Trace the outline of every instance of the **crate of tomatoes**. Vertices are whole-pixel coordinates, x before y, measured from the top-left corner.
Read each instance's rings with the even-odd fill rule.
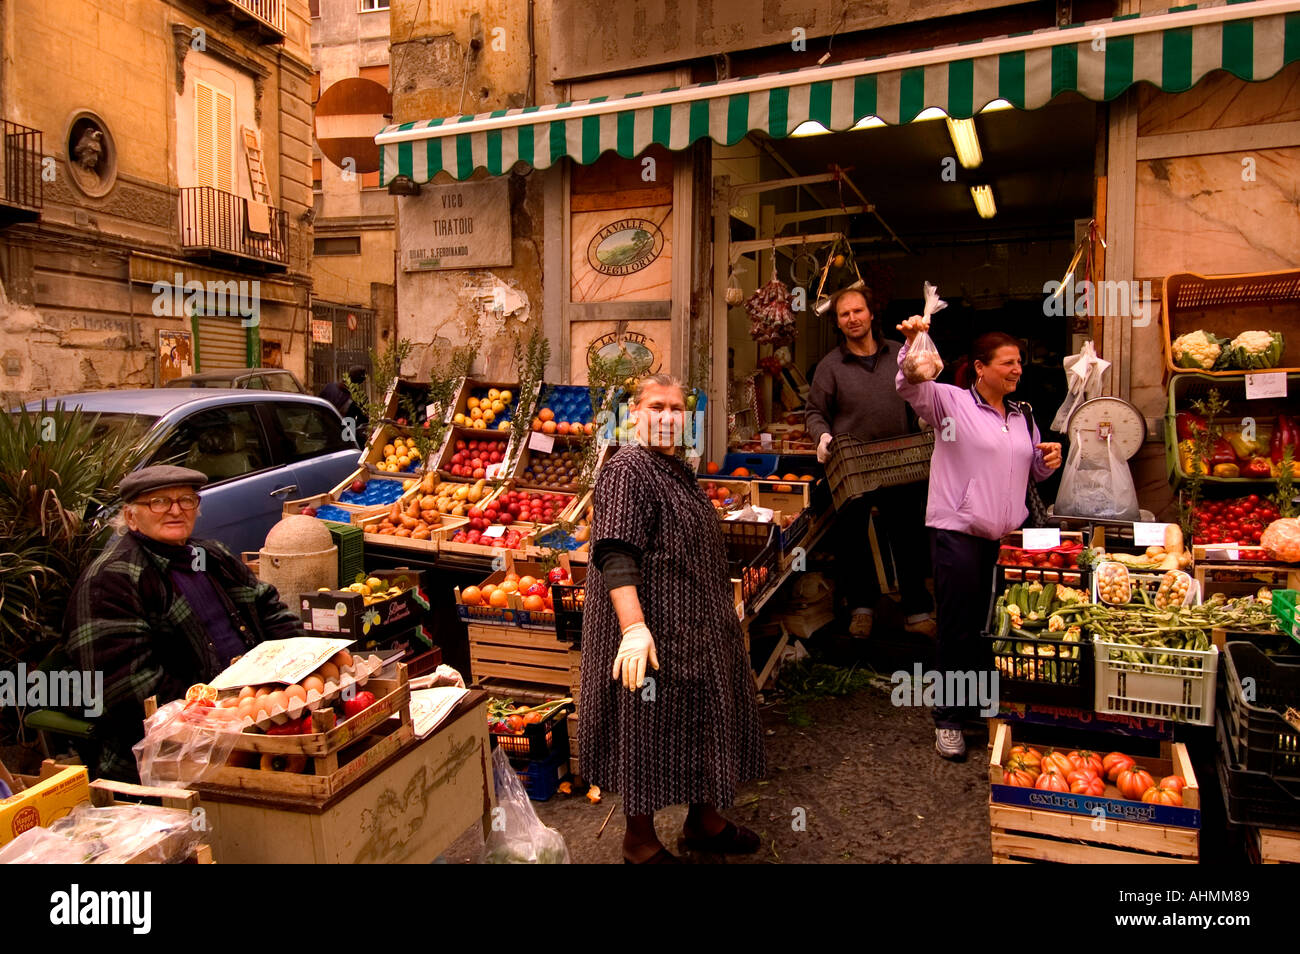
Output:
[[[1205,545],[1231,543],[1244,547],[1258,547],[1263,533],[1270,523],[1280,517],[1278,505],[1269,498],[1254,494],[1220,500],[1203,500],[1193,510],[1193,545]]]

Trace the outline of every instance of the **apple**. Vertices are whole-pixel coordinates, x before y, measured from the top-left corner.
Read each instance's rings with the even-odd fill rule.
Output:
[[[455,451],[462,451],[466,449],[466,442],[462,440],[458,440],[455,445]]]
[[[363,493],[366,487],[366,482],[359,479],[353,482],[351,486],[352,492],[358,494]]]
[[[484,517],[484,509],[476,505],[469,507],[467,514],[471,519]]]
[[[501,514],[498,518],[498,522],[503,525],[508,525],[512,523],[514,518],[509,512]]]
[[[486,472],[485,468],[481,467],[477,467],[472,472],[471,477],[474,479],[478,479],[485,478]]]
[[[300,511],[301,515],[312,517],[316,516],[317,510],[315,507],[307,506]]]

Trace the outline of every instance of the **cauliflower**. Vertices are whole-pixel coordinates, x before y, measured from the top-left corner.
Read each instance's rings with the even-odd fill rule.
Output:
[[[1252,370],[1275,367],[1281,362],[1285,339],[1281,333],[1264,331],[1245,331],[1235,337],[1228,347],[1227,353],[1230,366],[1245,370]]]
[[[1179,367],[1211,370],[1218,364],[1223,354],[1221,343],[1217,337],[1202,330],[1181,335],[1173,341],[1171,350],[1175,365]]]

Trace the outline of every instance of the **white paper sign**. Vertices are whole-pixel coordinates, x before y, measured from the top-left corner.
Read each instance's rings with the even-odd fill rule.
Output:
[[[1234,545],[1228,545],[1211,548],[1207,547],[1206,552],[1206,560],[1239,560],[1239,548]]]
[[[1287,376],[1285,372],[1260,372],[1245,374],[1247,399],[1282,398],[1287,397]]]
[[[437,727],[468,692],[468,689],[443,686],[420,690],[413,690],[410,695],[410,709],[415,733],[418,738],[424,738]]]
[[[1135,522],[1133,526],[1134,530],[1134,545],[1138,547],[1149,547],[1154,546],[1163,547],[1165,543],[1165,535],[1167,524],[1161,523]]]
[[[505,525],[496,524],[486,528],[482,533],[482,537],[491,538],[498,538],[503,536],[506,531]]]
[[[490,480],[498,479],[504,467],[504,462],[499,462],[490,465],[485,468],[485,479]]]
[[[553,451],[555,439],[554,436],[538,432],[530,432],[528,445],[530,449],[549,454]]]
[[[340,650],[349,646],[356,640],[349,638],[294,637],[281,640],[270,640],[259,644],[209,683],[218,690],[270,683],[293,684],[308,676]],[[325,612],[335,617],[335,625],[337,629],[337,611],[328,608]]]
[[[1022,548],[1028,550],[1041,550],[1050,549],[1060,546],[1060,530],[1051,528],[1025,528],[1022,532]]]
[[[761,446],[764,448],[770,448],[772,444],[772,435],[769,433],[760,433],[759,437]]]

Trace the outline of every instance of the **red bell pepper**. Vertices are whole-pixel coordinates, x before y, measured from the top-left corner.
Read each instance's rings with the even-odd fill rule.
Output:
[[[312,722],[311,713],[307,713],[299,720],[294,720],[266,729],[268,735],[281,735],[310,734],[312,730]]]
[[[1254,456],[1248,462],[1242,466],[1241,471],[1243,477],[1256,477],[1269,478],[1271,475],[1271,463],[1269,459],[1259,456]]]
[[[1289,446],[1293,447],[1293,460],[1298,455],[1295,449],[1297,439],[1300,435],[1295,425],[1287,415],[1279,414],[1270,441],[1270,460],[1274,463],[1280,463],[1283,457],[1285,447]]]
[[[1204,430],[1206,426],[1205,420],[1199,415],[1189,412],[1177,412],[1176,417],[1176,429],[1178,440],[1194,440],[1197,433]]]
[[[1214,439],[1211,449],[1211,456],[1210,463],[1211,467],[1221,464],[1237,464],[1238,458],[1230,443],[1223,436],[1219,436]]]

